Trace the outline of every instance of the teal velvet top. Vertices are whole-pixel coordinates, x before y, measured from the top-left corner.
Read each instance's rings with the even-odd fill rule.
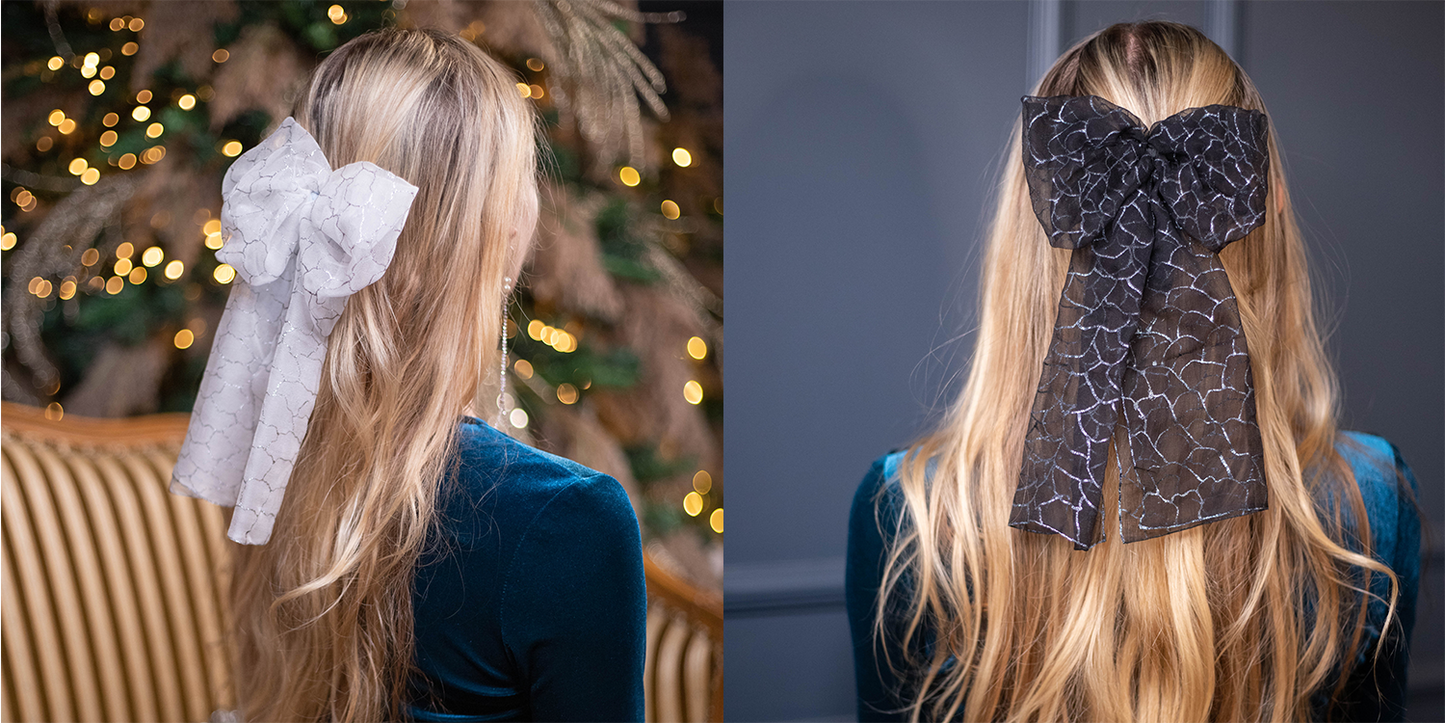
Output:
[[[1372,556],[1389,566],[1399,578],[1400,587],[1396,610],[1400,622],[1382,641],[1380,633],[1387,613],[1387,603],[1372,599],[1368,604],[1366,628],[1354,669],[1340,699],[1330,700],[1334,685],[1329,683],[1313,700],[1316,720],[1393,721],[1404,720],[1409,638],[1414,622],[1420,563],[1420,520],[1413,500],[1417,482],[1395,447],[1381,437],[1345,431],[1336,447],[1353,468],[1366,508],[1372,541]],[[877,459],[856,492],[850,517],[847,556],[846,603],[853,641],[859,721],[903,721],[909,702],[907,682],[894,675],[885,660],[901,661],[903,652],[894,620],[883,621],[891,634],[878,647],[873,643],[877,599],[886,552],[903,504],[896,474],[904,453],[898,451]],[[1388,601],[1390,586],[1387,576],[1371,575],[1371,591]],[[1378,665],[1368,664],[1378,648],[1382,648]],[[1409,492],[1401,489],[1401,478],[1410,485]],[[1307,621],[1313,610],[1300,611]]]
[[[413,592],[416,671],[409,681],[404,716],[419,721],[641,721],[643,717],[643,676],[646,641],[646,595],[639,527],[627,495],[617,480],[576,463],[523,445],[475,418],[464,417],[459,434],[458,466],[439,496],[440,522],[416,570]]]

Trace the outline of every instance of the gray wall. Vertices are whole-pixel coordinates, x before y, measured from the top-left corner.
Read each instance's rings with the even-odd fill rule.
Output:
[[[1421,504],[1442,534],[1442,437],[1445,220],[1441,119],[1445,117],[1445,15],[1440,4],[1148,2],[804,3],[730,3],[726,10],[729,353],[726,451],[731,495],[726,580],[729,720],[848,719],[853,711],[851,658],[842,602],[842,562],[850,497],[872,459],[909,441],[956,391],[957,373],[968,356],[979,238],[997,165],[1021,96],[1060,47],[1112,22],[1158,16],[1197,25],[1234,53],[1261,88],[1277,131],[1335,330],[1330,340],[1345,387],[1345,426],[1383,435],[1400,446],[1422,483]],[[1424,584],[1412,674],[1412,719],[1445,720],[1441,704],[1441,577],[1438,551]]]

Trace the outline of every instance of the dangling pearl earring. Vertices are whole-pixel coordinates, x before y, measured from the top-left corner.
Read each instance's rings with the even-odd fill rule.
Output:
[[[509,321],[508,307],[513,280],[509,277],[504,277],[504,297],[502,308],[500,336],[501,334],[501,360],[499,376],[499,392],[497,398],[498,418],[497,427],[501,429],[507,420],[506,397],[506,372],[508,364],[507,332]]]

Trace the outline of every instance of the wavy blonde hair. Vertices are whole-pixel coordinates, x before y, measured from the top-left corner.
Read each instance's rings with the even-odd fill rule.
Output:
[[[1346,547],[1342,513],[1358,521],[1353,534],[1369,544],[1368,520],[1350,467],[1336,450],[1337,386],[1314,314],[1304,249],[1271,128],[1268,212],[1264,224],[1220,253],[1243,317],[1255,385],[1270,505],[1267,511],[1125,545],[1114,534],[1088,552],[1076,552],[1068,541],[1008,527],[1029,413],[1052,330],[1071,252],[1050,247],[1029,202],[1016,121],[983,262],[980,327],[964,391],[938,428],[911,448],[900,471],[902,511],[878,603],[875,643],[898,623],[908,659],[887,661],[909,679],[912,718],[1025,721],[1288,721],[1310,715],[1309,698],[1350,665],[1360,644],[1370,573],[1389,576],[1391,619],[1398,581],[1388,567]],[[1041,81],[1036,95],[1099,95],[1151,124],[1187,108],[1224,104],[1265,111],[1258,92],[1240,68],[1199,30],[1172,23],[1118,24],[1084,39],[1065,53]],[[1111,461],[1105,487],[1105,529],[1116,529],[1117,470]],[[1316,502],[1330,497],[1341,502],[1329,508]]]
[[[232,596],[238,645],[237,680],[241,714],[246,720],[371,721],[397,717],[414,653],[411,583],[455,445],[459,418],[480,387],[482,371],[496,362],[505,276],[515,274],[537,216],[536,119],[517,91],[513,73],[470,43],[436,31],[388,30],[365,34],[341,46],[321,63],[297,106],[296,119],[314,136],[333,167],[369,160],[419,187],[386,275],[351,297],[330,338],[317,402],[270,541],[261,547],[237,546]]]

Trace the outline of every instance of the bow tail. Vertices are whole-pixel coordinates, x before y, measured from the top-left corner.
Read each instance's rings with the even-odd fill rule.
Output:
[[[1248,353],[1235,298],[1218,256],[1193,240],[1174,238],[1155,247],[1156,259],[1149,281],[1150,288],[1123,382],[1124,411],[1128,442],[1128,457],[1120,456],[1121,477],[1119,503],[1121,534],[1126,543],[1155,537],[1216,520],[1249,514],[1268,507],[1262,453]],[[1204,294],[1215,302],[1205,306],[1183,299],[1183,294]]]
[[[1058,311],[1058,316],[1030,416],[1020,473],[1009,524],[1029,532],[1058,534],[1072,541],[1077,549],[1089,549],[1101,539],[1100,508],[1110,440],[1115,429],[1124,358],[1137,325],[1137,308],[1149,249],[1123,248],[1113,257],[1100,256],[1093,245],[1074,250]]]
[[[269,539],[279,507],[307,430],[316,398],[327,348],[326,337],[315,328],[305,294],[298,283],[293,289],[284,324],[276,345],[272,367],[248,459],[228,536],[240,544],[263,544]]]

